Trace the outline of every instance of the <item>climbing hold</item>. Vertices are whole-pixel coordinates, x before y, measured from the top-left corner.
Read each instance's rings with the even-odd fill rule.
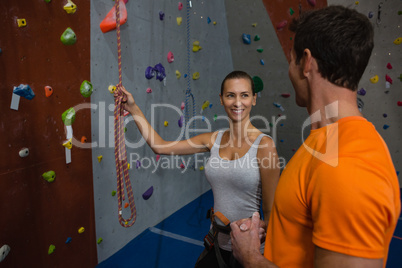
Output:
[[[129,207],[129,203],[126,202],[124,205],[124,209],[125,208]]]
[[[93,87],[91,83],[89,81],[85,80],[84,80],[81,85],[80,88],[80,92],[82,96],[86,98],[91,96],[91,95],[93,91]]]
[[[205,122],[205,116],[202,116],[202,121]]]
[[[252,26],[253,27],[257,27],[257,23],[253,23]]]
[[[167,127],[168,125],[168,121],[164,121],[164,126]]]
[[[402,37],[398,37],[400,38],[395,39],[393,43],[397,45],[400,45],[402,42]]]
[[[386,118],[387,116],[386,112],[385,114],[384,112],[383,117]]]
[[[259,41],[260,40],[260,36],[259,35],[255,35],[254,40],[255,41]]]
[[[28,24],[26,24],[26,20],[24,19],[17,19],[17,23],[18,27],[24,27]]]
[[[178,9],[179,11],[182,10],[183,6],[183,4],[184,3],[180,2],[178,4]]]
[[[85,228],[84,227],[80,227],[78,230],[78,233],[82,234],[85,230]]]
[[[52,87],[48,86],[45,86],[45,95],[46,97],[50,97],[53,93],[53,91]]]
[[[177,80],[178,79],[180,79],[181,75],[181,74],[177,69],[175,72]]]
[[[391,85],[393,81],[392,80],[390,76],[386,74],[385,78],[387,82],[389,82]]]
[[[214,20],[213,25],[216,25],[218,23],[215,21]]]
[[[283,143],[285,141],[282,139],[279,141]]]
[[[98,237],[97,244],[98,244],[102,243],[103,239],[100,237],[99,239]]]
[[[62,120],[66,126],[72,125],[74,123],[75,119],[75,111],[73,107],[72,107],[68,109],[62,114]]]
[[[127,163],[127,168],[130,169],[130,165],[131,164]]]
[[[159,13],[159,17],[161,21],[165,19],[164,18],[165,15],[163,11],[160,11]]]
[[[204,166],[200,166],[199,170],[201,171],[204,170]]]
[[[150,79],[154,77],[155,73],[154,68],[150,66],[149,65],[146,69],[145,73],[145,77],[148,79]]]
[[[374,14],[371,10],[368,14],[368,18],[372,19],[371,18],[375,15]]]
[[[276,25],[276,29],[278,30],[282,30],[287,24],[288,23],[287,20],[284,20],[280,22]]]
[[[161,63],[158,64],[154,66],[154,70],[156,71],[156,79],[161,80],[159,81],[164,81],[162,80],[166,77],[165,70],[165,69]]]
[[[29,154],[29,149],[27,148],[22,148],[19,152],[19,156],[22,158],[27,157]]]
[[[182,162],[180,165],[181,170],[182,169],[186,168],[185,167],[185,166]]]
[[[263,90],[263,82],[261,78],[257,76],[255,76],[251,79],[253,79],[255,87],[255,93],[257,93]]]
[[[398,11],[398,15],[402,15],[402,11]]]
[[[65,242],[65,244],[71,243],[72,239],[71,237],[68,237]]]
[[[193,47],[192,51],[195,52],[197,52],[203,48],[200,46],[200,42],[198,41],[194,41],[193,43]]]
[[[262,48],[258,48],[257,51],[257,52],[262,53],[263,51],[263,49]]]
[[[389,128],[390,126],[386,124],[384,124],[383,129],[385,130]]]
[[[8,254],[10,250],[10,247],[7,245],[3,245],[0,249],[0,262],[2,262]]]
[[[20,84],[18,87],[14,86],[13,91],[13,93],[20,96],[25,98],[29,100],[32,100],[35,96],[35,94],[29,85],[25,84]]]
[[[43,0],[47,3],[50,3],[52,1],[50,0]]]
[[[48,251],[48,255],[52,254],[55,250],[56,246],[55,248],[55,245],[51,244],[49,247]]]
[[[358,5],[359,3],[359,1],[355,1],[355,5]]]
[[[149,189],[144,192],[142,196],[144,200],[147,200],[152,196],[154,188],[153,190],[153,186],[152,185]]]
[[[63,143],[63,146],[67,148],[68,149],[72,149],[72,138],[70,138],[70,139]]]
[[[203,105],[202,105],[200,113],[202,114],[203,111],[209,106],[210,102],[207,100],[205,101],[204,101]]]
[[[362,88],[358,90],[357,93],[359,95],[364,96],[366,94],[366,90],[363,88]]]
[[[87,142],[87,138],[84,136],[82,136],[81,139],[81,143],[86,143]]]
[[[290,94],[288,93],[284,93],[280,95],[285,98],[291,97],[290,96]]]
[[[43,179],[44,179],[48,182],[50,183],[54,181],[56,176],[55,172],[52,170],[45,172],[42,174]]]
[[[113,94],[116,89],[116,86],[112,85],[109,85],[108,90],[109,92]]]
[[[72,14],[76,12],[77,8],[76,4],[75,4],[70,0],[66,0],[69,2],[63,7],[65,11],[69,14]]]
[[[184,116],[183,115],[181,116],[180,117],[178,121],[178,126],[181,128],[183,125],[184,120]]]
[[[211,22],[211,21],[210,17],[207,17],[207,23],[210,24]]]
[[[106,16],[102,21],[100,24],[100,28],[103,33],[116,29],[116,13],[115,6],[113,6]],[[120,24],[122,25],[126,23],[127,21],[127,12],[125,4],[123,0],[119,0],[120,18]]]
[[[115,196],[117,192],[116,191],[112,191],[111,195],[114,196]]]
[[[136,162],[136,167],[137,169],[141,167],[141,163],[138,159]]]
[[[377,83],[379,79],[378,75],[376,75],[372,77],[371,76],[370,81],[372,83]]]
[[[397,104],[397,106],[402,106],[402,101],[398,101]]]
[[[156,155],[156,161],[159,161],[160,157],[160,155]]]
[[[104,156],[100,155],[97,157],[99,163],[102,161],[103,157]]]
[[[289,8],[289,12],[291,16],[294,14],[294,10],[291,8]]]
[[[278,108],[282,111],[284,111],[284,109],[281,104],[274,102],[273,105]]]
[[[196,73],[193,73],[192,79],[195,80],[199,79],[200,77],[200,73],[198,72],[194,72]]]
[[[210,103],[209,106],[209,108],[212,108],[212,105],[214,104]]]
[[[400,74],[401,75],[397,78],[402,82],[402,74]]]
[[[214,117],[214,121],[218,120],[217,119],[217,114],[215,114]]]
[[[310,5],[314,7],[316,4],[316,0],[307,0],[307,1]]]
[[[184,110],[185,106],[185,103],[183,101],[181,104],[181,110]]]
[[[392,69],[392,66],[389,62],[386,67],[389,69]]]
[[[242,39],[244,44],[249,44],[251,43],[251,39],[249,38],[251,38],[249,34],[247,34],[243,33],[242,35]]]
[[[69,27],[63,32],[63,33],[60,38],[61,42],[65,45],[72,45],[76,43],[77,39],[75,32]]]
[[[172,63],[174,60],[174,56],[172,52],[170,52],[172,51],[168,52],[167,59],[168,63]]]
[[[147,88],[146,91],[148,93],[152,93],[152,89],[151,88]]]
[[[182,17],[177,17],[176,19],[178,27],[179,26],[180,26],[182,22]]]

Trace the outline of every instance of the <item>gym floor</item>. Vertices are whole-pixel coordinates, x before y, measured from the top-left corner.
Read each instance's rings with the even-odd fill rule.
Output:
[[[212,191],[210,190],[198,198],[179,210],[157,225],[149,228],[139,235],[116,253],[98,265],[97,268],[148,267],[163,268],[178,267],[182,268],[193,267],[198,257],[204,248],[203,243],[203,238],[209,229],[210,223],[206,217],[208,209],[213,206],[213,200]],[[390,247],[387,268],[395,268],[402,267],[402,217],[400,217]]]

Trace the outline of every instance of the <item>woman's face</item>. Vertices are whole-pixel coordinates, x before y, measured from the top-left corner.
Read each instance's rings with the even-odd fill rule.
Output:
[[[222,95],[220,95],[221,104],[223,105],[226,112],[229,118],[233,121],[239,121],[248,120],[250,115],[251,107],[256,105],[256,95],[253,94],[250,82],[248,79],[240,78],[230,79],[225,82]]]

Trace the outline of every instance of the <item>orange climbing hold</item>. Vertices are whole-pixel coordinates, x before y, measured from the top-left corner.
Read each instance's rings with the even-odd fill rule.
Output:
[[[116,29],[116,10],[114,5],[113,7],[102,21],[100,24],[100,27],[103,33]],[[120,0],[119,0],[120,18],[120,25],[122,25],[127,22],[127,12],[125,4],[126,1]]]
[[[53,93],[53,91],[52,87],[48,86],[45,86],[45,93],[46,97],[50,97]]]

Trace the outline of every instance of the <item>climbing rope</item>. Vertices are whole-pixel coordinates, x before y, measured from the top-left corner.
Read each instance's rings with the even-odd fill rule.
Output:
[[[124,129],[124,111],[122,103],[127,102],[127,96],[121,91],[122,83],[121,52],[120,27],[120,9],[119,4],[120,0],[115,0],[116,18],[116,27],[117,35],[118,57],[119,82],[114,93],[115,100],[114,119],[115,154],[117,185],[118,207],[118,215],[119,223],[124,227],[130,227],[136,222],[136,210],[133,193],[129,176],[125,142]],[[122,203],[125,199],[125,187],[126,185],[131,214],[128,219],[124,219],[122,213]]]

